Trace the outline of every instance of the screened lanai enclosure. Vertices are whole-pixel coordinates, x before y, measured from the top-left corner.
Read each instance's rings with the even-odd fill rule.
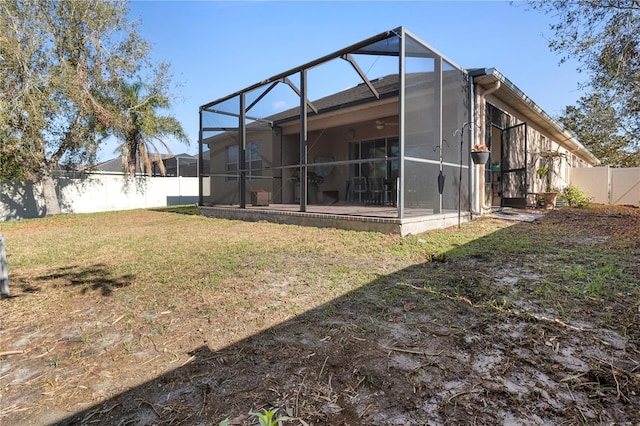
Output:
[[[339,223],[360,223],[360,229],[377,229],[372,224],[405,225],[422,221],[446,221],[450,224],[468,219],[470,208],[470,101],[468,74],[402,27],[381,34],[258,83],[200,107],[200,182],[199,205],[202,213],[210,216],[302,223],[307,218],[311,225],[342,227]],[[210,158],[208,169],[204,167],[204,157]]]

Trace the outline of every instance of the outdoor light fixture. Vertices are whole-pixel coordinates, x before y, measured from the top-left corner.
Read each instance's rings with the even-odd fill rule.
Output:
[[[385,121],[383,120],[376,120],[376,129],[381,130],[383,130],[385,127]]]

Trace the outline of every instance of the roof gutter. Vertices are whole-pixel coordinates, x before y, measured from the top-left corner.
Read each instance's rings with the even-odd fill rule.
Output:
[[[576,136],[567,130],[556,120],[549,115],[514,84],[503,75],[496,68],[484,68],[469,70],[469,75],[472,77],[490,76],[496,79],[502,89],[509,91],[526,105],[542,119],[551,125],[554,130],[563,137],[555,141],[567,149],[572,153],[578,153],[592,165],[599,165],[600,161],[581,143],[578,140]],[[488,95],[485,91],[484,96]]]

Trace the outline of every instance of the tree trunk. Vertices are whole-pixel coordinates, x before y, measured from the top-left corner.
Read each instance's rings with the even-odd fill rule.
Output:
[[[133,126],[126,132],[125,147],[126,151],[125,174],[135,177],[137,165],[139,144],[141,137],[140,131]],[[131,121],[134,123],[138,120],[136,114],[132,112]]]
[[[47,167],[45,167],[45,170],[41,178],[41,181],[43,189],[43,195],[45,203],[45,216],[61,214],[61,210],[55,186],[55,182],[52,175],[51,170]]]

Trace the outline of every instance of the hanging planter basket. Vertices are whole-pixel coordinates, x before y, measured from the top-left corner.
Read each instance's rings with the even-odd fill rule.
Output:
[[[474,164],[485,164],[489,161],[490,151],[472,151],[471,154],[472,160]]]

